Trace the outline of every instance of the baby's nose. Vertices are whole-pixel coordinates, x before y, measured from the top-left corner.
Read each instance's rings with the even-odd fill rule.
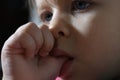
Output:
[[[67,17],[65,17],[59,14],[60,15],[57,14],[55,15],[54,15],[50,23],[50,29],[53,34],[55,38],[66,37],[68,37],[70,34],[70,29],[69,31],[70,26],[68,22],[66,20]]]

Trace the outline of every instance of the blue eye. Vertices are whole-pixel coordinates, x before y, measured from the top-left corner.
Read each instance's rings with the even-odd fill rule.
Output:
[[[81,11],[79,10],[83,11],[87,9],[91,6],[92,2],[87,0],[88,1],[80,0],[74,0],[72,3],[72,11]]]
[[[45,16],[45,20],[49,22],[52,18],[53,14],[49,12],[50,13],[46,13]]]
[[[43,16],[43,21],[48,22],[52,19],[53,14],[50,12],[45,12]]]

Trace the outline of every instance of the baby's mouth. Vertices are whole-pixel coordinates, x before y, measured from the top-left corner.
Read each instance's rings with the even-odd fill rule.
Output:
[[[71,76],[70,71],[71,71],[71,67],[74,59],[72,58],[68,58],[64,63],[61,69],[59,76],[63,78],[67,78]]]
[[[61,68],[60,72],[58,76],[64,78],[66,78],[72,75],[70,73],[71,68],[74,58],[68,53],[59,49],[53,49],[50,53],[51,56],[54,56],[58,58],[66,58],[66,59]]]

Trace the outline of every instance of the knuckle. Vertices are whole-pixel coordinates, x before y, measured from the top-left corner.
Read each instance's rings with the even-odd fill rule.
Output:
[[[33,22],[28,22],[27,25],[30,26],[38,26]]]
[[[33,27],[38,26],[36,24],[32,22],[28,22],[27,24],[20,26],[17,30],[17,32],[21,31],[23,32],[26,31],[24,32],[29,31],[29,29],[33,29]]]
[[[54,47],[53,46],[52,42],[48,43],[45,45],[45,51],[50,52],[48,51],[52,51],[50,50]]]
[[[43,46],[43,39],[42,39],[37,43],[37,47],[40,48]]]

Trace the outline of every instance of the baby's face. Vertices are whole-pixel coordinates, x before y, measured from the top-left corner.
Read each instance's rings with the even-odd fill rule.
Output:
[[[120,66],[120,0],[36,0],[37,10],[43,25],[44,24],[50,27],[50,29],[56,39],[56,43],[57,47],[58,48],[65,51],[71,56],[74,58],[70,67],[69,73],[66,75],[65,73],[62,77],[66,80],[110,80],[119,76]]]

